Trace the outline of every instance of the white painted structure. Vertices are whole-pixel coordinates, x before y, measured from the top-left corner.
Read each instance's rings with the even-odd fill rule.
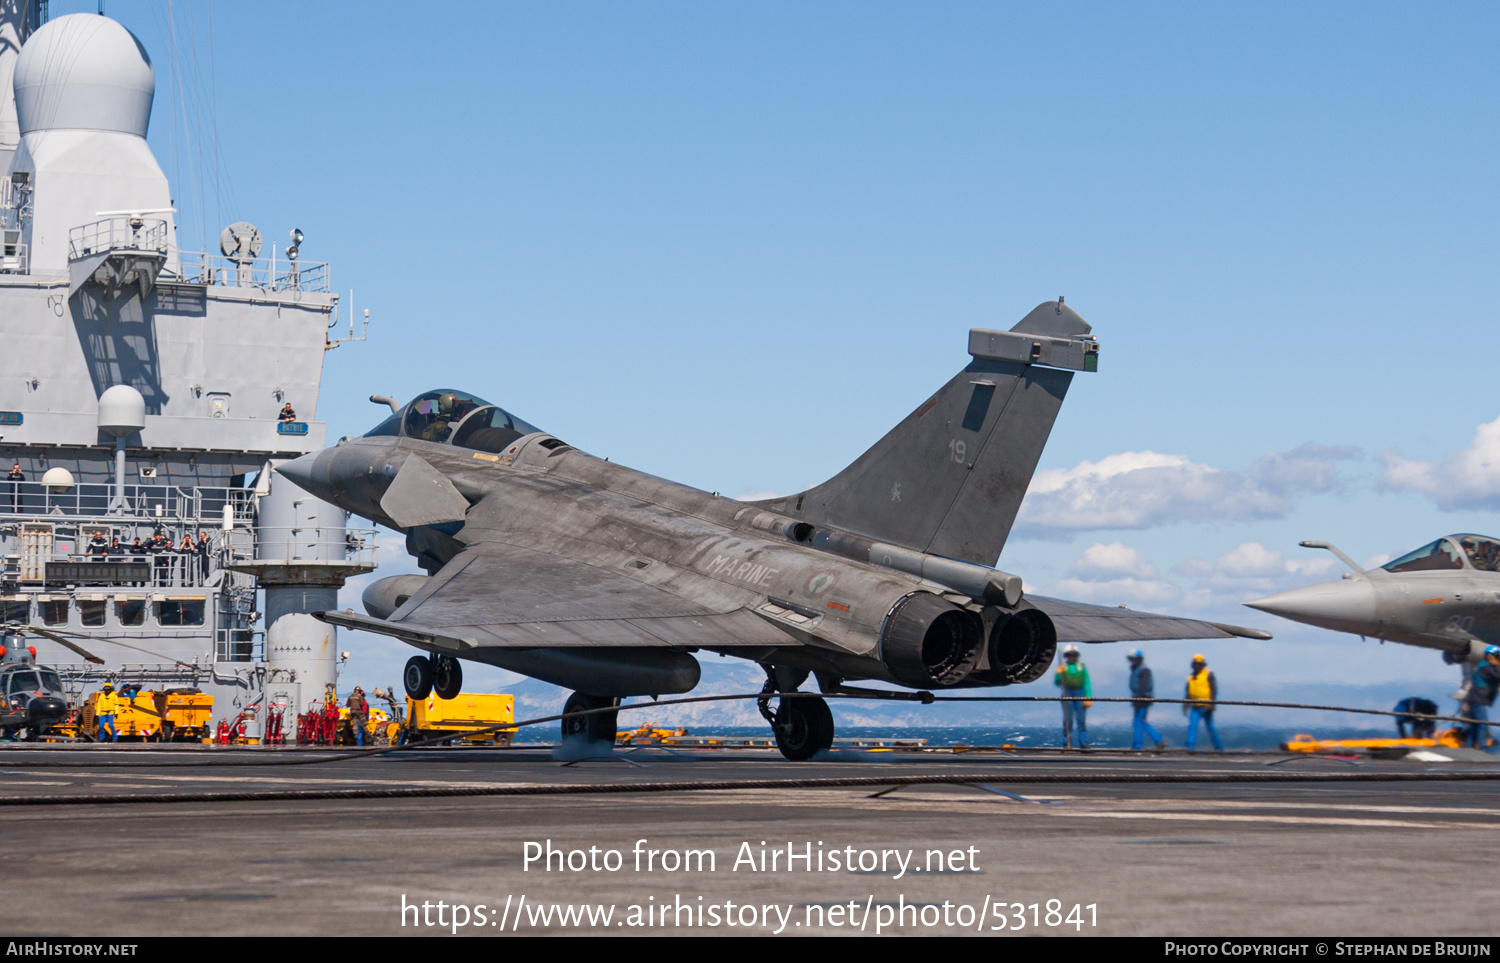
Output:
[[[0,623],[38,624],[102,641],[85,643],[110,664],[95,669],[53,642],[27,638],[81,692],[106,680],[150,686],[193,685],[215,694],[220,718],[247,710],[252,734],[263,725],[266,699],[286,697],[303,712],[336,677],[334,630],[306,616],[307,606],[329,607],[344,576],[373,568],[373,535],[346,531],[347,514],[263,476],[269,463],[324,447],[325,426],[315,420],[322,365],[337,307],[326,264],[280,258],[248,223],[227,229],[220,254],[180,251],[170,186],[146,139],[156,84],[150,56],[125,26],[103,15],[73,13],[42,24],[39,0],[0,0],[0,302],[0,479],[18,463],[24,481],[0,480]],[[85,553],[95,531],[118,546],[109,559],[149,567],[148,578],[78,579],[79,565],[103,560]],[[161,530],[174,551],[148,554],[130,547]],[[269,647],[264,607],[275,608]],[[212,542],[204,554],[195,548],[200,531]]]

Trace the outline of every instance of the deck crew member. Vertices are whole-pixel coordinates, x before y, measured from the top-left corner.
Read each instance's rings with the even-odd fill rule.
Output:
[[[362,687],[356,686],[346,701],[346,705],[348,709],[348,722],[355,737],[357,745],[362,746],[369,713],[368,705]]]
[[[291,404],[287,402],[279,414],[279,422],[284,423],[297,422],[297,415]]]
[[[1154,700],[1154,680],[1150,669],[1145,665],[1143,653],[1139,648],[1128,654],[1128,662],[1131,668],[1129,684],[1134,710],[1131,748],[1136,751],[1143,748],[1144,740],[1148,735],[1158,748],[1163,748],[1165,743],[1158,731],[1147,722],[1147,715]]]
[[[96,699],[95,707],[97,728],[96,737],[98,741],[105,741],[105,735],[107,731],[109,741],[114,742],[118,740],[114,725],[114,721],[118,706],[118,699],[111,684],[105,684]]]
[[[1488,718],[1488,708],[1494,704],[1497,692],[1500,688],[1500,646],[1492,645],[1486,648],[1483,658],[1471,673],[1470,684],[1460,708],[1460,714],[1475,721],[1468,726],[1467,743],[1472,748],[1485,748],[1488,742],[1488,726],[1483,724]]]
[[[19,463],[15,463],[7,476],[8,481],[10,510],[14,512],[20,511],[20,483],[25,482],[25,475]]]
[[[1433,738],[1436,727],[1435,720],[1428,718],[1418,718],[1422,716],[1436,716],[1438,707],[1435,702],[1421,697],[1407,697],[1396,704],[1393,711],[1400,714],[1395,717],[1399,737],[1403,739],[1410,738]],[[1409,736],[1407,730],[1408,725],[1411,731]]]
[[[1079,649],[1074,645],[1068,645],[1064,651],[1064,661],[1055,672],[1054,683],[1068,701],[1062,702],[1065,747],[1072,748],[1072,734],[1076,729],[1079,748],[1087,748],[1085,711],[1091,704],[1091,688],[1087,667],[1079,660]]]
[[[1200,719],[1205,725],[1212,741],[1215,751],[1223,752],[1223,746],[1213,723],[1214,704],[1217,697],[1217,685],[1213,672],[1207,668],[1205,656],[1198,654],[1193,657],[1191,671],[1187,679],[1185,698],[1191,701],[1183,706],[1189,717],[1185,746],[1190,751],[1194,751]]]

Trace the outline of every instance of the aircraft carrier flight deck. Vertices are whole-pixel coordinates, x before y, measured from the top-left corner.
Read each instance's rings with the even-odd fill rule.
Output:
[[[28,884],[13,891],[9,912],[13,928],[32,934],[502,935],[554,932],[697,935],[985,932],[1066,935],[1459,935],[1483,932],[1495,889],[1484,835],[1500,821],[1500,765],[1472,760],[1440,764],[1245,753],[1220,754],[835,752],[820,760],[791,765],[772,750],[634,750],[565,765],[544,748],[411,750],[362,759],[336,750],[99,750],[21,747],[0,752],[0,830],[11,842],[11,870]],[[1443,880],[1465,880],[1466,896],[1456,900]]]

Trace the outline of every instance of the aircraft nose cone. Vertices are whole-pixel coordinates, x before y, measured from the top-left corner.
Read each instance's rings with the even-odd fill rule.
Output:
[[[1341,631],[1373,631],[1375,616],[1375,593],[1368,581],[1361,579],[1349,579],[1298,588],[1244,603],[1249,607],[1295,621]]]
[[[320,494],[321,485],[316,468],[316,463],[321,452],[314,452],[302,456],[277,466],[275,470],[302,488],[314,494]]]

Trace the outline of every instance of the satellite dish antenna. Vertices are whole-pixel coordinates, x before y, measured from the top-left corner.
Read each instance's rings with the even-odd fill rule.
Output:
[[[258,255],[262,247],[262,237],[257,228],[247,222],[237,222],[225,228],[220,237],[221,251],[225,256],[238,263],[248,263]]]
[[[293,261],[297,260],[299,256],[299,247],[304,238],[303,232],[297,228],[293,228],[290,233],[292,244],[286,248],[286,256],[288,260]]]

